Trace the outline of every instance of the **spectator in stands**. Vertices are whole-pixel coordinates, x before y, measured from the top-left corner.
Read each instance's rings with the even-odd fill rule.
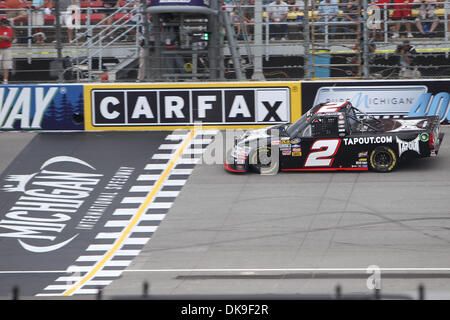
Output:
[[[13,64],[11,50],[12,36],[13,34],[12,29],[9,25],[9,20],[6,18],[0,18],[0,57],[1,67],[3,70],[3,83],[8,84],[9,72],[12,68]]]
[[[411,30],[411,24],[409,21],[413,20],[412,13],[412,4],[413,0],[394,0],[392,5],[394,10],[392,18],[393,20],[397,21],[395,27],[395,31],[392,38],[398,38],[402,22],[405,22],[407,33],[408,39],[413,37]]]
[[[422,35],[432,35],[439,23],[439,19],[435,12],[436,6],[435,0],[414,0],[415,3],[419,4],[419,8],[418,6],[419,13],[415,20],[417,28]],[[430,24],[430,20],[431,22],[431,27]],[[425,25],[422,24],[425,22]]]
[[[19,16],[23,16],[26,15],[26,12],[22,10],[17,10],[21,8],[24,3],[22,0],[9,0],[5,2],[6,8],[9,11],[6,11],[6,15],[12,25],[14,25],[14,19]],[[13,27],[13,43],[17,43],[17,39],[15,34],[15,30]]]
[[[121,7],[125,7],[129,10],[124,10],[120,12],[123,13],[127,13],[128,11],[136,6],[139,6],[139,1],[137,0],[116,0],[116,2],[114,6],[110,12],[109,15],[111,15],[109,19],[105,22],[109,25],[111,25],[114,21],[114,17],[112,13],[117,10]],[[136,15],[132,15],[128,22],[131,23],[135,23],[135,25],[138,21],[138,16]],[[115,36],[109,35],[108,39],[111,39]],[[123,6],[120,5],[123,4]],[[120,20],[123,21],[125,20]]]
[[[319,16],[319,21],[327,23],[327,27],[329,22],[337,22],[338,20],[339,8],[337,4],[336,0],[322,0],[319,4],[318,8]],[[329,30],[333,35],[334,32],[335,34],[337,29],[336,26],[331,26],[330,25]],[[326,28],[325,24],[319,27],[319,28],[322,33],[325,33],[326,29]]]
[[[185,63],[183,57],[179,54],[175,53],[171,53],[171,51],[175,51],[180,49],[179,30],[179,25],[173,25],[175,21],[169,16],[163,20],[167,22],[172,24],[164,26],[161,35],[161,39],[165,45],[166,54],[165,57],[165,64],[166,71],[169,77],[173,77],[177,73],[186,73],[184,66]]]
[[[341,0],[339,4],[342,4],[340,8],[343,12],[343,19],[340,21],[345,21],[349,22],[351,27],[345,27],[345,32],[355,32],[357,29],[357,24],[359,24],[360,20],[360,14],[359,1],[357,0]]]
[[[267,12],[270,22],[274,22],[269,25],[269,31],[271,40],[280,39],[284,41],[286,39],[287,25],[279,22],[285,22],[287,19],[287,15],[289,11],[288,5],[284,2],[280,0],[276,0],[272,2],[267,6]]]
[[[248,0],[248,1],[243,8],[243,18],[245,22],[247,34],[251,37],[254,31],[255,13],[255,0]]]
[[[68,9],[72,6],[76,6],[77,4],[77,0],[59,0],[60,4],[60,17],[61,25],[65,25],[67,28],[68,40],[70,43],[73,39],[73,31],[74,27],[72,13],[72,9]]]
[[[42,28],[38,28],[44,25],[44,14],[50,14],[49,8],[53,6],[53,0],[33,0],[26,2],[26,7],[29,11],[31,8],[31,22],[32,26],[36,26],[39,27],[34,29],[33,33],[37,35],[36,37],[36,43],[44,43],[45,38],[45,34],[43,33]],[[17,16],[12,19],[13,23],[18,20],[27,19],[28,17],[28,12],[24,12],[26,14]]]
[[[116,6],[119,1],[115,0],[103,0],[103,7],[104,7],[102,12],[106,15],[104,16],[110,16],[110,18],[106,20],[106,24],[109,25],[111,25],[112,24],[114,19],[112,15],[117,9]],[[103,30],[101,34],[102,36],[106,36],[109,32]],[[108,39],[112,39],[112,35],[108,35],[107,37]]]
[[[401,45],[397,46],[395,53],[399,56],[399,62],[400,67],[399,76],[401,77],[405,77],[409,78],[414,77],[420,77],[420,73],[417,69],[413,67],[414,63],[414,58],[417,53],[414,46],[410,45],[409,40],[405,40]]]
[[[447,32],[450,32],[450,0],[441,0],[439,1],[444,2],[443,7],[444,7],[444,11],[447,18]]]
[[[237,6],[234,6],[232,12],[230,13],[231,17],[231,21],[233,26],[234,26],[238,41],[239,40],[243,40],[243,36],[241,32],[241,20],[239,10]]]

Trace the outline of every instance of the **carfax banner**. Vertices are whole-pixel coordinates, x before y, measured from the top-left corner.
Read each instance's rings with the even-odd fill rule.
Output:
[[[0,87],[0,130],[84,130],[83,118],[84,106],[83,85],[5,85]]]
[[[85,122],[86,130],[132,130],[169,129],[193,126],[199,123],[207,127],[233,128],[245,126],[268,125],[290,122],[291,116],[300,116],[300,86],[299,82],[285,83],[278,82],[274,83],[269,82],[262,84],[247,83],[207,84],[135,85],[85,85],[85,95],[86,99],[85,110],[86,118]]]
[[[412,81],[400,80],[398,81],[347,81],[313,82],[302,82],[302,112],[305,113],[314,105],[324,102],[341,102],[350,101],[357,108],[366,113],[374,115],[403,116],[412,116],[439,115],[442,122],[448,122],[450,118],[449,101],[450,103],[450,81],[446,80],[432,80]]]

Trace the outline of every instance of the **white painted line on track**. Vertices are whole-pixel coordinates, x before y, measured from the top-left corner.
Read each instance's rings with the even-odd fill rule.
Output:
[[[99,232],[95,238],[96,239],[117,239],[115,238],[120,237],[121,233],[119,232],[101,232],[100,234]]]
[[[91,255],[87,255],[85,256],[81,256],[75,261],[83,262],[94,261],[98,261],[104,256],[99,255],[95,255],[89,256]]]
[[[159,179],[161,177],[158,175],[151,175],[143,174],[139,176],[138,175],[137,181],[155,181]]]
[[[152,190],[153,186],[134,186],[130,188],[129,192],[150,192]]]
[[[110,221],[108,221],[105,225],[105,227],[126,227],[128,225],[129,221],[127,220],[115,220],[117,221],[112,220]]]
[[[160,150],[172,150],[176,149],[181,145],[179,144],[161,144],[159,147]]]
[[[145,199],[145,197],[124,197],[121,202],[123,204],[141,204]]]
[[[156,231],[158,227],[156,226],[135,226],[132,230],[137,233],[142,232],[144,232],[151,233]],[[156,220],[162,220],[163,218],[159,219],[153,219]]]
[[[186,180],[167,180],[162,184],[165,186],[183,186],[186,182]]]
[[[144,169],[145,170],[165,170],[167,168],[168,164],[147,164]]]
[[[152,159],[161,160],[166,160],[173,159],[171,158],[175,155],[171,154],[154,154],[152,157]]]
[[[361,271],[365,272],[368,270],[368,266],[364,268],[253,268],[255,269],[249,268],[223,269],[132,269],[124,270],[124,272],[357,272]],[[379,270],[383,272],[395,272],[426,272],[433,271],[446,272],[450,272],[450,268],[380,268]]]
[[[105,266],[111,266],[128,267],[131,263],[131,261],[127,260],[111,260],[106,263],[105,262]]]
[[[149,209],[169,209],[174,204],[171,202],[152,202],[146,207]]]
[[[137,209],[116,209],[113,213],[113,215],[134,215],[137,211],[139,209],[135,208]]]
[[[140,250],[119,250],[114,254],[117,256],[137,256],[142,251]]]
[[[135,273],[146,272],[190,272],[284,272],[337,272],[360,271],[366,272],[368,268],[252,268],[220,269],[212,269],[206,268],[204,269],[127,269],[119,271],[111,271],[116,273],[119,272]],[[380,271],[403,272],[450,272],[450,268],[435,268],[431,267],[429,268],[380,268]],[[0,272],[0,274],[54,274],[60,273],[64,274],[70,272],[66,270],[5,270]],[[134,250],[123,250],[117,252],[119,256],[121,253],[126,253],[126,251],[136,251]],[[129,254],[131,256],[137,255],[134,252]],[[99,271],[104,273],[110,271]],[[129,255],[127,254],[121,254],[124,255]]]
[[[166,214],[147,214],[143,215],[141,220],[144,221],[154,221],[163,220],[165,218]],[[156,231],[156,227],[155,225],[155,229]]]

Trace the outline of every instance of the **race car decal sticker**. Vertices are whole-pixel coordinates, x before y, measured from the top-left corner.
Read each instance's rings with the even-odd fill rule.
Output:
[[[337,152],[341,143],[341,139],[320,139],[322,140],[317,140],[312,144],[310,152],[305,162],[304,167],[330,167],[334,160],[334,156]]]
[[[374,137],[376,136],[372,136],[370,137],[363,137],[343,138],[343,140],[345,145],[366,144],[373,144],[388,143],[392,143],[394,137],[390,136],[380,136]]]
[[[317,110],[316,113],[316,114],[323,113],[333,113],[337,112],[341,108],[342,104],[338,105],[339,104],[327,104]]]
[[[420,154],[419,144],[420,136],[417,136],[414,140],[410,141],[404,141],[397,137],[397,141],[399,149],[399,157],[405,152],[411,150],[411,151],[415,151],[416,153]]]

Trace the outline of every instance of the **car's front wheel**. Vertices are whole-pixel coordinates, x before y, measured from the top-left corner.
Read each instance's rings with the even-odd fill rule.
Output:
[[[371,152],[369,160],[370,167],[375,171],[380,172],[390,172],[396,167],[398,159],[395,153],[390,147],[381,146],[376,148]]]
[[[278,157],[272,157],[272,151],[271,147],[267,146],[263,146],[258,148],[250,154],[249,159],[249,164],[250,168],[254,171],[258,173],[267,175],[276,174],[279,170],[279,164]],[[276,156],[276,154],[273,155]]]

